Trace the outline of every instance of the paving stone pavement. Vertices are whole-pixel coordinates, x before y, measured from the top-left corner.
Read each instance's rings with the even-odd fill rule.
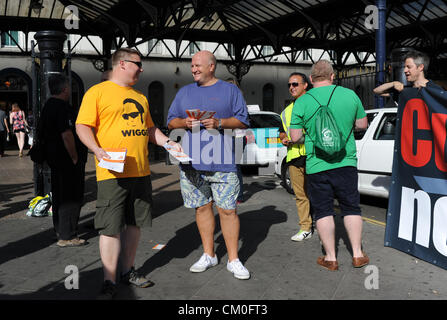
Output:
[[[193,274],[188,268],[201,256],[202,250],[193,210],[183,207],[178,181],[178,169],[175,165],[167,166],[160,160],[151,163],[154,204],[155,208],[153,226],[143,230],[136,260],[136,268],[156,283],[154,287],[143,289],[135,289],[120,285],[117,300],[205,301],[348,300],[445,300],[447,296],[447,271],[392,248],[383,247],[385,226],[364,222],[363,244],[372,261],[370,267],[359,269],[352,268],[346,233],[337,231],[338,256],[340,271],[330,272],[318,266],[315,261],[322,251],[317,232],[310,239],[300,243],[290,241],[290,236],[297,232],[297,216],[293,197],[278,186],[276,177],[245,177],[244,182],[248,200],[239,206],[238,211],[241,223],[239,256],[242,262],[252,273],[249,281],[236,280],[226,269],[227,256],[218,221],[216,228],[216,253],[220,263],[203,273]],[[32,163],[29,157],[19,158],[15,150],[7,150],[7,156],[0,159],[0,300],[94,300],[101,286],[102,269],[99,257],[98,236],[93,227],[93,218],[95,211],[96,185],[93,159],[90,153],[86,171],[86,195],[80,221],[80,236],[88,241],[88,246],[77,248],[60,248],[56,246],[51,217],[34,218],[25,216],[28,203],[33,197]],[[66,289],[74,284],[71,270],[79,270],[78,289]],[[385,208],[377,208],[377,216],[385,214]],[[337,230],[343,229],[342,222],[337,218]],[[166,245],[161,251],[153,248],[158,244]]]

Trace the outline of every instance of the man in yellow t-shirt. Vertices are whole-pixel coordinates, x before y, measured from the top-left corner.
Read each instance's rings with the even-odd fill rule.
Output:
[[[98,186],[95,221],[95,228],[99,230],[100,238],[99,245],[104,274],[104,282],[99,299],[111,299],[116,293],[116,273],[118,261],[121,253],[122,271],[120,282],[144,288],[154,284],[136,271],[134,265],[136,252],[140,236],[140,228],[151,224],[152,192],[148,154],[148,142],[162,146],[169,143],[176,151],[182,151],[181,145],[169,140],[159,129],[155,127],[150,114],[147,99],[142,93],[132,88],[136,83],[143,70],[140,53],[131,49],[119,49],[112,56],[112,71],[109,79],[90,88],[84,96],[76,122],[76,131],[82,142],[96,155],[96,172]],[[100,159],[111,157],[104,150],[123,149],[127,151],[124,169],[122,173],[109,170],[98,166]],[[121,251],[121,240],[124,245]]]

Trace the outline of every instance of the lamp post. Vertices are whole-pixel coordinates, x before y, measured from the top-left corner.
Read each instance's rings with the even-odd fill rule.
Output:
[[[376,78],[376,86],[382,85],[385,81],[385,75],[386,53],[386,0],[377,0],[376,5],[378,9],[378,28],[376,31],[376,71],[377,69]],[[376,103],[376,108],[383,108],[385,104],[385,100],[384,97],[379,96],[375,95]]]

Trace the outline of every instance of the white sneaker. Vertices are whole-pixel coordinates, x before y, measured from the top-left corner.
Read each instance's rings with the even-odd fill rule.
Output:
[[[302,241],[306,239],[310,239],[312,235],[312,232],[310,231],[306,231],[300,230],[298,233],[291,237],[291,240],[294,241]]]
[[[198,273],[199,272],[203,272],[210,268],[218,264],[217,256],[213,257],[209,256],[208,254],[204,253],[198,261],[190,267],[190,271]]]
[[[250,274],[249,272],[243,265],[240,261],[239,259],[236,259],[231,262],[229,260],[227,263],[227,270],[233,273],[236,278],[238,279],[245,280],[250,278]]]

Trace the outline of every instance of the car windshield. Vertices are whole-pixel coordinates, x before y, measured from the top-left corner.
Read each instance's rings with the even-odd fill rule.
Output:
[[[253,128],[278,128],[282,126],[282,124],[281,119],[279,115],[271,114],[251,114],[249,115],[250,121],[250,127]]]

